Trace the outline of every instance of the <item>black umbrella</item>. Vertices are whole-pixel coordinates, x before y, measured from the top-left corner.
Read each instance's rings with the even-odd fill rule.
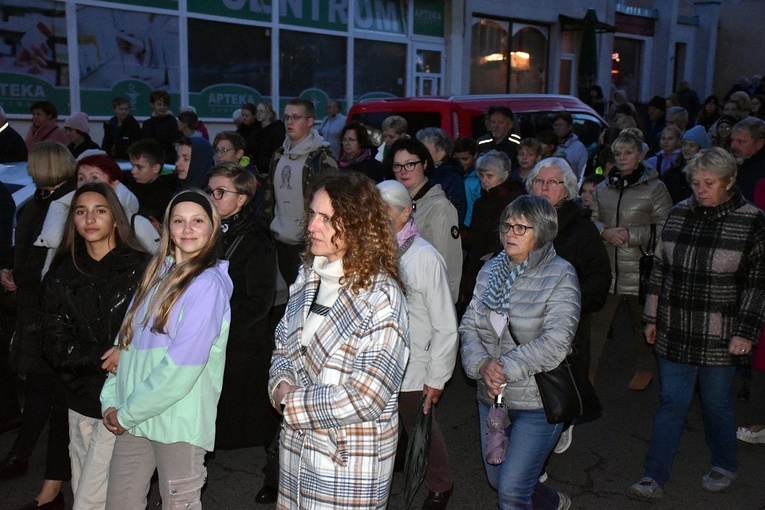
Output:
[[[406,454],[404,471],[405,485],[405,495],[406,509],[409,509],[418,490],[425,478],[427,470],[430,445],[433,405],[426,415],[423,410],[426,397],[423,395],[420,406],[409,433],[409,441]]]
[[[486,460],[488,464],[494,465],[498,465],[505,461],[509,439],[505,433],[505,429],[511,424],[507,409],[502,400],[502,391],[495,398],[495,403],[489,411],[487,418],[486,451]]]

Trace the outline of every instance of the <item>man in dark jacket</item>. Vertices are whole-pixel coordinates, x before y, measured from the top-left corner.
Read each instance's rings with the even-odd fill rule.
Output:
[[[753,201],[755,184],[765,177],[765,121],[752,117],[748,117],[733,125],[731,136],[731,152],[736,157],[739,164],[736,182],[746,200]]]
[[[497,150],[506,153],[511,161],[513,168],[517,168],[518,164],[517,159],[518,148],[520,141],[520,137],[516,134],[512,133],[514,125],[514,115],[511,109],[505,106],[493,106],[487,110],[489,133],[479,138],[477,141],[480,153],[485,153],[491,150]]]
[[[7,121],[4,109],[0,105],[0,163],[27,161],[27,149],[23,139],[20,134],[13,129]]]
[[[129,160],[127,149],[130,146],[141,138],[141,128],[138,122],[130,113],[130,104],[127,98],[121,97],[117,97],[112,102],[113,110],[115,114],[109,121],[104,123],[104,135],[102,147],[111,157],[117,160]]]

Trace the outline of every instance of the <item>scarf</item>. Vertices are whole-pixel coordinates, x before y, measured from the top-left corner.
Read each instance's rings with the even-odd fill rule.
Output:
[[[359,163],[371,157],[371,149],[361,149],[355,156],[351,156],[347,154],[343,154],[340,159],[339,162],[340,167],[346,167],[354,165]]]
[[[487,288],[482,297],[482,302],[492,311],[505,315],[509,315],[509,305],[510,289],[517,278],[524,273],[528,263],[528,259],[518,265],[511,271],[509,270],[511,262],[506,252],[502,251],[494,260],[491,267],[491,271]]]
[[[421,236],[413,219],[410,217],[406,224],[403,227],[396,235],[399,248],[399,256],[402,256],[411,246],[415,240]]]

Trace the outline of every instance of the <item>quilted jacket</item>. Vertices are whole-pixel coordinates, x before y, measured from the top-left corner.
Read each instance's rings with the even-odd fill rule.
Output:
[[[491,405],[493,401],[487,394],[479,368],[489,359],[498,358],[502,361],[507,382],[504,394],[504,400],[508,408],[519,410],[535,410],[543,407],[533,375],[553,369],[569,354],[580,316],[580,293],[577,274],[573,266],[556,254],[552,243],[548,243],[530,253],[526,270],[514,282],[510,290],[510,309],[507,317],[513,337],[506,326],[499,337],[490,320],[490,311],[482,301],[496,257],[485,264],[479,273],[471,302],[463,316],[459,329],[463,367],[470,378],[477,380],[477,395],[480,402]],[[511,263],[511,271],[515,266]]]

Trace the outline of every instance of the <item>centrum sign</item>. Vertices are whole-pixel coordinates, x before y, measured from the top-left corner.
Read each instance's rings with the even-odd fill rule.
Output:
[[[404,34],[403,11],[402,2],[397,0],[278,0],[280,23],[313,28],[346,31],[349,25],[349,1],[355,1],[354,28],[400,34]],[[273,0],[188,0],[188,8],[189,12],[241,19],[270,22],[272,17]]]

